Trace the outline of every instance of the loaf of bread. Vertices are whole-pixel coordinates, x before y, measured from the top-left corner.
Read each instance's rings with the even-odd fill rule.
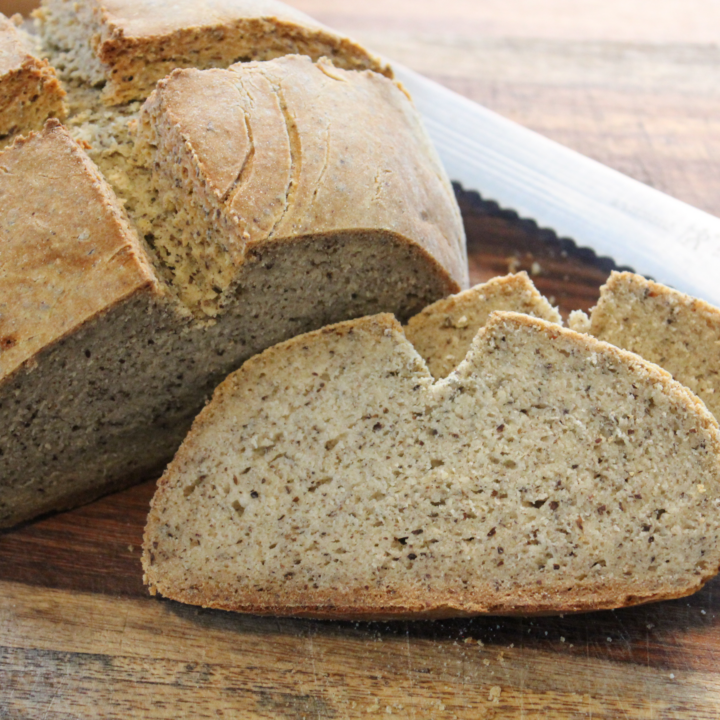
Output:
[[[149,590],[183,602],[258,614],[374,619],[567,612],[619,607],[691,594],[717,572],[720,561],[720,431],[703,403],[661,369],[633,354],[551,323],[515,313],[494,313],[475,339],[465,360],[447,378],[435,381],[393,317],[382,315],[339,324],[290,340],[253,358],[221,384],[159,483],[145,530],[143,564]]]
[[[48,511],[70,506],[156,472],[171,458],[213,388],[248,357],[280,341],[339,320],[390,309],[404,320],[431,302],[461,288],[467,281],[463,228],[452,189],[406,95],[393,81],[370,71],[345,71],[323,62],[292,56],[226,70],[178,70],[162,83],[142,113],[136,157],[117,167],[127,196],[120,201],[77,142],[54,120],[40,133],[15,142],[0,159],[0,275],[0,528]],[[109,166],[116,151],[109,149],[104,162]]]
[[[157,82],[176,68],[188,67],[203,68],[226,67],[238,61],[267,60],[290,54],[307,55],[316,60],[324,56],[330,58],[337,66],[349,69],[369,69],[393,76],[388,67],[350,39],[330,30],[295,9],[275,0],[174,0],[172,5],[154,0],[44,0],[37,14],[45,44],[52,53],[54,62],[67,77],[95,85],[104,85],[103,97],[106,102],[116,104],[147,97]]]
[[[331,254],[342,254],[342,263],[363,273],[363,280],[348,289],[362,302],[390,294],[404,318],[421,309],[429,296],[440,297],[468,283],[462,223],[448,180],[407,95],[392,81],[374,72],[345,71],[324,60],[314,63],[308,57],[288,56],[267,62],[237,64],[226,70],[177,70],[160,83],[143,107],[139,122],[137,152],[152,173],[150,197],[161,199],[155,204],[140,203],[146,216],[153,218],[152,243],[173,275],[171,283],[191,311],[215,317],[246,283],[238,273],[248,255],[260,249],[270,265],[278,253],[290,258],[315,245],[329,283],[339,270],[331,266]],[[321,288],[318,303],[336,306],[347,292],[330,293],[323,299]],[[289,260],[288,269],[305,264],[299,257]]]
[[[485,325],[491,313],[495,311],[511,311],[538,317],[554,323],[562,324],[560,314],[537,290],[525,271],[496,278],[452,296],[439,300],[426,308],[411,319],[405,329],[406,336],[428,365],[428,369],[435,378],[445,377],[456,368],[465,357],[478,330]]]
[[[700,397],[716,418],[720,418],[720,310],[704,302],[629,272],[614,272],[602,288],[598,305],[592,309],[590,319],[579,313],[572,313],[570,320],[571,326],[581,332],[587,332],[618,347],[632,351],[661,366]]]
[[[62,118],[66,113],[64,101],[65,93],[60,84],[52,67],[44,60],[35,55],[26,38],[22,37],[13,22],[0,13],[0,149],[4,145],[7,138],[19,130],[26,131],[40,129],[47,118],[52,116]]]

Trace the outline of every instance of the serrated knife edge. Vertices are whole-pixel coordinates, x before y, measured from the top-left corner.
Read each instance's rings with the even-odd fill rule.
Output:
[[[574,240],[578,246],[590,247],[599,255],[609,255],[620,265],[632,266],[637,272],[720,306],[720,219],[682,202],[523,127],[394,62],[395,75],[412,96],[450,178],[500,205]]]

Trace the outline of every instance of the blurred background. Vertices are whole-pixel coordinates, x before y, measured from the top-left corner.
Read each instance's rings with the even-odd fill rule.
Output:
[[[446,31],[471,37],[475,35],[556,38],[581,36],[585,39],[604,40],[609,29],[619,39],[630,41],[663,42],[681,38],[686,41],[701,42],[716,42],[720,37],[720,4],[712,0],[395,0],[289,0],[289,4],[339,29],[348,31],[374,29],[380,24],[384,30],[436,33]],[[4,13],[27,13],[39,4],[34,0],[0,0],[0,7]]]

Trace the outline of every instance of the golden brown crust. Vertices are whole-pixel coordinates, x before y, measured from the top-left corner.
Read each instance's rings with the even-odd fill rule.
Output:
[[[238,20],[263,18],[274,24],[293,24],[311,29],[326,29],[322,25],[305,14],[286,4],[272,0],[199,0],[175,2],[170,13],[165,3],[151,0],[103,0],[102,4],[98,3],[106,30],[106,37],[112,37],[130,42],[143,38],[164,38],[179,31],[226,27]],[[335,37],[340,38],[334,31],[330,31]]]
[[[205,586],[178,590],[168,589],[167,596],[176,601],[203,607],[266,616],[300,617],[331,620],[382,621],[443,619],[483,615],[512,616],[543,616],[574,613],[583,613],[631,607],[642,604],[675,599],[692,595],[717,574],[717,569],[698,580],[696,585],[680,590],[664,592],[642,592],[628,593],[626,584],[615,588],[605,583],[579,592],[573,587],[552,587],[509,597],[505,600],[496,599],[492,602],[484,602],[480,599],[461,600],[453,594],[435,596],[431,600],[423,596],[405,595],[396,601],[386,593],[366,593],[334,591],[323,596],[313,595],[314,604],[308,604],[304,594],[281,596],[273,603],[263,594],[258,594],[240,603],[229,599],[224,589]],[[144,579],[151,595],[166,594],[160,586],[149,583],[147,574]]]
[[[115,304],[143,289],[158,293],[154,275],[135,233],[129,226],[112,192],[84,152],[57,120],[49,120],[43,131],[18,140],[0,156],[0,379],[5,378],[35,355]]]
[[[231,68],[245,77],[263,74],[276,87],[283,114],[287,117],[296,183],[292,188],[292,202],[273,229],[271,237],[280,239],[298,234],[335,232],[348,228],[385,230],[389,233],[415,241],[444,267],[460,288],[467,287],[468,276],[463,225],[450,184],[412,103],[394,82],[372,71],[353,72],[336,68],[325,59],[313,64],[308,57],[288,56],[271,64],[236,65]]]
[[[276,359],[301,356],[303,351],[329,342],[328,348],[338,348],[337,341],[354,334],[364,336],[363,353],[390,341],[405,363],[416,363],[414,381],[420,390],[430,380],[392,317],[385,315],[340,324],[290,340],[255,357],[218,387],[212,401],[197,418],[192,431],[158,485],[145,531],[143,562],[145,581],[154,595],[157,591],[174,599],[204,606],[260,614],[352,619],[387,619],[449,617],[480,614],[527,615],[592,611],[680,597],[696,591],[719,570],[717,547],[696,568],[681,569],[663,565],[666,580],[650,575],[634,578],[612,576],[604,580],[557,577],[540,572],[518,587],[493,587],[493,576],[482,579],[481,590],[444,590],[442,581],[420,591],[412,587],[416,580],[405,585],[381,584],[379,577],[332,588],[300,589],[290,581],[286,590],[280,576],[260,591],[253,591],[253,579],[238,576],[236,585],[204,573],[183,559],[180,577],[175,568],[166,576],[163,563],[176,561],[167,555],[170,546],[162,538],[168,527],[183,528],[178,517],[165,516],[181,486],[176,485],[185,471],[191,479],[201,466],[216,467],[231,461],[226,457],[214,459],[208,443],[219,423],[236,412],[239,397],[253,398],[247,382],[276,372]],[[631,353],[548,322],[515,313],[496,312],[478,336],[453,382],[440,381],[432,387],[442,395],[454,387],[472,393],[468,384],[486,345],[502,346],[509,333],[543,336],[563,354],[576,353],[575,362],[606,368],[613,385],[619,368],[629,376],[628,387],[648,389],[658,399],[661,395],[680,414],[686,413],[692,425],[688,436],[709,457],[707,476],[700,492],[717,498],[720,476],[720,427],[701,402],[660,368]],[[717,533],[717,522],[709,515],[697,520],[708,523],[707,533]],[[273,425],[274,432],[295,434],[296,428]],[[245,427],[254,422],[252,414],[235,419]],[[223,473],[212,476],[221,494]],[[710,508],[710,500],[703,499],[700,506]],[[480,364],[478,372],[488,372],[488,366]],[[380,366],[378,378],[388,371]],[[305,533],[296,523],[294,532]],[[461,413],[470,412],[466,402]],[[349,446],[343,453],[356,452]],[[665,495],[662,503],[673,502]],[[363,509],[353,505],[358,514]],[[272,451],[282,453],[281,446]]]
[[[233,76],[222,70],[209,70],[203,72],[192,70],[174,71],[169,78],[160,82],[158,87],[146,104],[147,112],[159,102],[167,114],[169,121],[192,150],[200,173],[218,198],[226,198],[249,158],[252,147],[247,120],[247,110],[238,94],[238,90],[232,82]]]

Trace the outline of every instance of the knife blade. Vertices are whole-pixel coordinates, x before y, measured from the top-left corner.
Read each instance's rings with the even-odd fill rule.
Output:
[[[396,63],[392,63],[395,75],[412,96],[451,180],[459,182],[466,190],[477,190],[483,197],[553,230],[558,236],[571,238],[578,246],[591,248],[599,255],[609,256],[619,265],[632,267],[636,272],[716,305],[720,305],[720,219],[682,202],[523,127]]]

